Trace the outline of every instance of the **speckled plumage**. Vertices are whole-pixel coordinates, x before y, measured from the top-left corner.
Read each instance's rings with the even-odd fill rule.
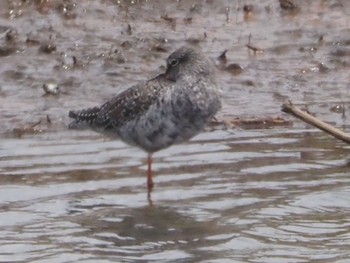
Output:
[[[175,143],[179,143],[188,140],[200,132],[220,108],[220,93],[215,80],[215,69],[210,60],[206,58],[202,52],[192,47],[184,47],[171,54],[167,60],[168,67],[167,72],[148,81],[134,86],[122,92],[99,107],[78,111],[70,111],[68,116],[76,120],[70,124],[70,128],[78,127],[82,124],[95,130],[110,135],[116,135],[129,144],[137,146],[148,152],[154,152],[165,148]],[[175,62],[178,65],[170,65]]]
[[[217,86],[215,76],[215,68],[212,62],[199,50],[193,47],[182,47],[170,55],[167,60],[167,69],[165,73],[145,82],[135,85],[115,96],[101,106],[79,111],[69,111],[69,117],[76,119],[69,125],[70,129],[85,126],[108,135],[117,136],[127,143],[141,148],[150,154],[157,151],[168,147],[174,144],[183,142],[188,140],[203,130],[209,121],[221,107],[220,90]]]

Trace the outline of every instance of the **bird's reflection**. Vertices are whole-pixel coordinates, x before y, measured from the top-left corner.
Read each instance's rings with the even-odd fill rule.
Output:
[[[153,208],[152,193],[152,189],[148,188],[147,191],[147,196],[148,206],[149,208]]]

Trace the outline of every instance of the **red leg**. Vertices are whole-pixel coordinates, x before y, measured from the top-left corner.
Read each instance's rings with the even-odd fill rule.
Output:
[[[148,165],[147,178],[147,183],[148,191],[152,190],[152,189],[154,185],[152,177],[152,166],[151,168],[152,162],[152,155],[150,152],[148,155],[147,161]]]

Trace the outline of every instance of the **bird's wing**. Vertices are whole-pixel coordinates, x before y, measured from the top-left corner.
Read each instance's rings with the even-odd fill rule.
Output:
[[[143,112],[144,112],[154,103],[159,99],[159,96],[163,90],[159,77],[148,81],[144,83],[133,86],[126,90],[120,93],[105,103],[101,106],[96,119],[96,122],[102,125],[106,126],[110,125],[111,126],[117,127],[123,123],[135,118]]]

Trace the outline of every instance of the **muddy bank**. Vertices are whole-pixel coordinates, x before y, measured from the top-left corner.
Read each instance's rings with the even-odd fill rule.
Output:
[[[296,1],[297,9],[282,8],[279,1],[250,2],[211,1],[35,1],[1,1],[1,18],[0,22],[1,36],[0,50],[1,62],[1,98],[3,124],[0,131],[2,135],[17,128],[29,127],[41,121],[41,130],[55,131],[65,129],[67,121],[67,109],[94,105],[137,82],[154,76],[163,70],[167,54],[182,45],[198,45],[216,62],[222,87],[225,93],[225,107],[223,113],[239,117],[256,116],[261,117],[278,116],[280,103],[290,99],[296,102],[309,104],[327,118],[342,123],[342,119],[329,109],[347,102],[348,90],[348,18],[349,3],[345,1],[314,1],[306,6]],[[44,84],[58,85],[60,90],[56,95],[45,95]],[[324,105],[324,101],[331,104]]]

